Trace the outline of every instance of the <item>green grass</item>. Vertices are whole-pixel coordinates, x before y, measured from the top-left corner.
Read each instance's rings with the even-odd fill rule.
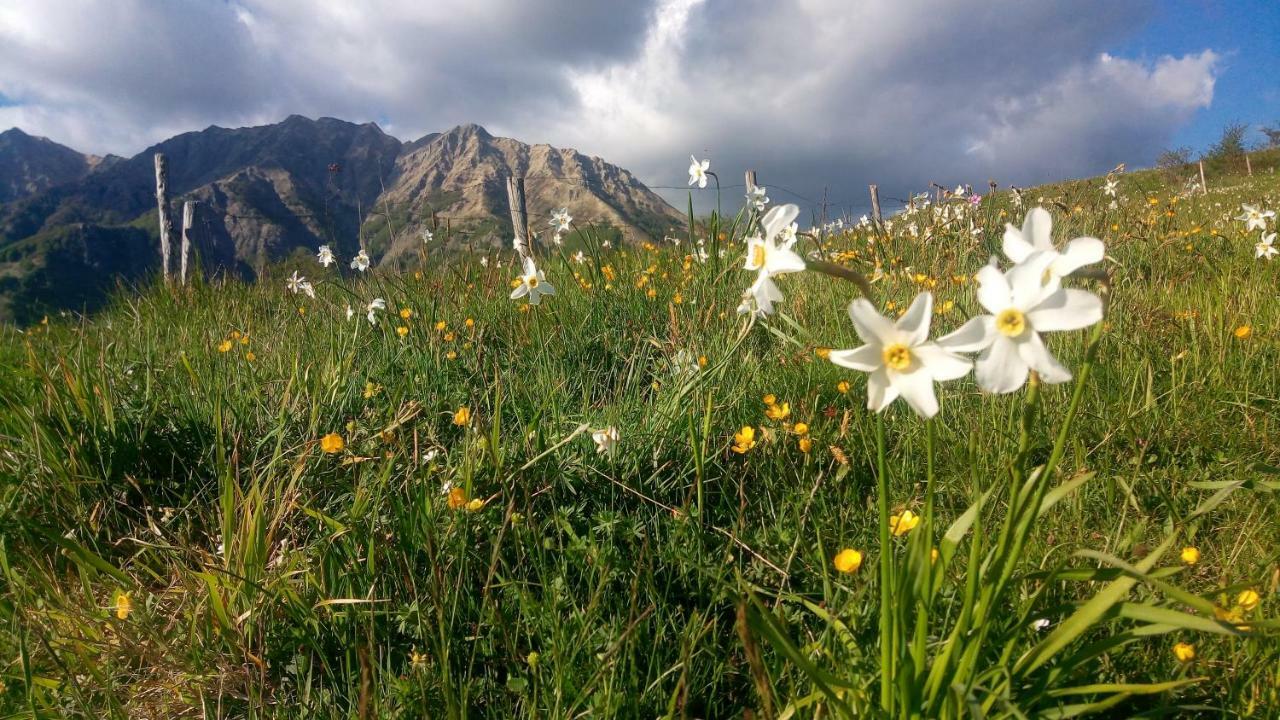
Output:
[[[434,265],[422,273],[349,278],[314,266],[317,300],[286,294],[281,282],[206,285],[121,298],[98,316],[0,330],[0,651],[4,659],[0,714],[17,717],[741,717],[747,712],[827,718],[880,705],[876,417],[865,410],[865,377],[820,359],[817,349],[860,345],[844,311],[857,286],[814,273],[781,277],[783,314],[751,326],[734,312],[750,274],[740,270],[740,231],[713,224],[697,234],[726,232],[727,256],[689,263],[690,246],[601,251],[585,230],[586,265],[556,253],[541,262],[560,294],[531,309],[508,299],[512,257]],[[1242,201],[1280,210],[1280,179],[1262,169],[1252,177],[1212,176],[1209,195],[1175,200],[1157,173],[1122,175],[1123,205],[1109,210],[1094,179],[1028,191],[1054,213],[1057,242],[1086,233],[1106,239],[1113,290],[1094,365],[1049,484],[1094,474],[1035,521],[1012,566],[1009,590],[985,616],[960,696],[995,717],[1043,717],[1111,697],[1115,687],[1054,696],[1062,688],[1196,680],[1154,692],[1119,695],[1108,716],[1276,717],[1280,658],[1274,628],[1280,537],[1275,477],[1280,465],[1280,262],[1260,262],[1235,216]],[[982,396],[970,377],[939,388],[943,409],[930,430],[899,403],[884,415],[887,505],[921,512],[931,496],[940,529],[918,528],[891,558],[900,578],[937,577],[921,646],[933,659],[956,621],[977,566],[1016,501],[1008,477],[1047,461],[1076,384],[1040,387],[1038,411],[1024,427],[1025,394]],[[1005,194],[977,210],[984,234],[956,226],[925,241],[906,236],[903,221],[872,246],[860,231],[827,238],[826,252],[869,275],[877,259],[887,274],[874,285],[879,306],[903,308],[923,286],[937,295],[936,335],[978,312],[970,276],[998,250],[1003,223],[1022,216]],[[1017,675],[1017,664],[1120,573],[1089,550],[1139,565],[1168,539],[1170,551],[1037,674]],[[1248,634],[1198,632],[1133,616],[1145,605],[1203,617],[1246,587],[1262,594]],[[988,491],[977,525],[927,574],[919,550]],[[1070,368],[1082,368],[1089,331],[1053,335],[1050,347]],[[613,425],[622,433],[616,456],[596,455],[588,430]],[[449,509],[444,482],[488,503],[479,511]],[[857,573],[838,574],[831,558],[846,546],[866,553]],[[744,455],[729,451],[735,430],[754,425],[759,445]],[[765,418],[764,394],[790,404],[788,419]],[[375,296],[390,308],[370,327],[360,311]],[[1125,639],[1073,667],[1067,660],[1110,638]],[[1196,660],[1179,664],[1170,649],[1178,640],[1195,644]],[[326,455],[318,442],[329,432],[344,436],[345,451]],[[1200,548],[1200,563],[1181,567],[1176,556],[1184,544]],[[807,422],[813,449],[802,453],[793,423]],[[132,612],[117,618],[117,593],[129,592]],[[926,495],[928,445],[933,445],[933,495]],[[471,408],[469,428],[453,424],[457,408]],[[826,679],[842,684],[838,699],[821,691]]]

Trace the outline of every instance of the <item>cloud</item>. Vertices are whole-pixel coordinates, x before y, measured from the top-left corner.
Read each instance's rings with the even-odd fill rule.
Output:
[[[1147,164],[1196,113],[1211,103],[1221,58],[1210,49],[1180,57],[1124,58],[1108,54],[1160,10],[1154,0],[1029,3],[1019,0],[903,0],[893,3],[841,0],[663,0],[602,2],[489,0],[458,2],[299,0],[158,3],[136,0],[73,4],[10,0],[0,10],[0,127],[13,124],[91,152],[132,153],[171,134],[212,124],[239,125],[276,121],[291,113],[376,121],[405,140],[463,122],[479,122],[495,133],[577,148],[630,168],[653,186],[684,186],[688,154],[710,156],[725,185],[739,185],[744,168],[756,169],[776,200],[802,198],[805,206],[827,194],[834,207],[863,205],[867,182],[877,182],[891,198],[932,181],[1019,184],[1104,171],[1119,162]],[[741,190],[726,188],[726,205],[737,205]],[[683,191],[663,191],[680,206]],[[715,203],[703,192],[700,207]]]

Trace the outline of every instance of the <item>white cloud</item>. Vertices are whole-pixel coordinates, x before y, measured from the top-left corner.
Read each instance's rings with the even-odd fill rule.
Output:
[[[1097,172],[1120,162],[1147,163],[1194,114],[1211,102],[1220,58],[1210,50],[1177,58],[1129,59],[1107,54],[1159,9],[1151,0],[1030,3],[1019,0],[902,0],[891,4],[861,0],[668,0],[603,2],[488,0],[444,1],[246,0],[203,3],[155,3],[139,0],[67,4],[36,0],[9,0],[0,10],[0,93],[18,104],[0,107],[0,126],[15,124],[87,151],[133,153],[171,134],[212,124],[237,125],[276,121],[291,113],[376,122],[405,139],[463,122],[479,122],[496,133],[577,148],[631,168],[650,184],[683,186],[688,154],[710,155],[725,184],[740,184],[742,169],[755,168],[775,199],[787,199],[785,187],[811,199],[828,189],[835,205],[862,203],[867,182],[879,182],[889,196],[929,182],[1018,183]],[[725,202],[736,204],[740,193],[731,189]]]

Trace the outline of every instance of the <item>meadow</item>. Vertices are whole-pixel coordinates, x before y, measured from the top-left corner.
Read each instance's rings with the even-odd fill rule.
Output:
[[[776,278],[784,297],[767,317],[736,311],[755,275],[743,270],[744,239],[757,231],[759,212],[695,220],[660,242],[606,248],[586,218],[534,251],[553,296],[511,299],[522,268],[511,250],[470,258],[423,253],[421,270],[393,274],[304,261],[251,285],[226,280],[120,296],[104,313],[0,330],[0,641],[3,717],[179,718],[568,717],[1280,717],[1280,647],[1276,606],[1280,569],[1280,262],[1254,252],[1264,233],[1238,219],[1243,204],[1280,211],[1276,157],[1255,154],[1251,175],[1212,172],[1206,194],[1153,170],[978,197],[936,197],[881,226],[852,219],[801,233],[795,247],[817,268]],[[830,361],[862,343],[845,309],[864,290],[838,274],[845,267],[868,279],[875,308],[893,319],[929,290],[935,337],[980,313],[975,276],[1002,248],[1003,231],[1038,206],[1052,215],[1054,244],[1089,235],[1105,242],[1106,259],[1067,283],[1106,300],[1106,317],[1089,328],[1046,335],[1047,346],[1075,377],[998,395],[981,391],[972,374],[936,387],[941,412],[925,421],[900,400],[876,414],[867,409],[868,375]]]

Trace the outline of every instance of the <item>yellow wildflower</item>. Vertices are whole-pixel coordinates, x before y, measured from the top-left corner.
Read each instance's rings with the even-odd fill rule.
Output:
[[[838,391],[842,394],[847,394],[851,387],[849,381],[840,381],[836,387]]]
[[[331,432],[322,437],[320,443],[322,451],[329,454],[333,454],[342,452],[345,446],[344,438],[338,433]]]
[[[218,352],[223,353],[229,352],[232,348],[232,344],[231,340],[223,340],[217,347]]]
[[[860,551],[850,548],[846,548],[837,554],[833,561],[834,566],[839,572],[849,574],[857,571],[860,567],[863,561],[863,555]]]
[[[1174,645],[1172,650],[1175,657],[1179,662],[1186,663],[1194,659],[1196,655],[1195,649],[1193,645],[1185,642],[1179,642]]]
[[[731,449],[736,453],[743,454],[754,448],[756,444],[754,427],[748,426],[744,426],[734,436],[734,444]]]
[[[808,423],[801,422],[797,422],[793,427],[793,431],[798,435],[804,435],[808,433],[809,429]]]
[[[906,534],[917,526],[920,521],[920,517],[910,510],[905,510],[900,514],[895,514],[890,517],[890,527],[891,531],[894,536],[901,536]]]
[[[450,510],[457,510],[467,504],[466,492],[460,487],[454,487],[449,491],[447,503]]]
[[[464,426],[469,425],[471,418],[471,412],[468,406],[462,406],[457,409],[453,415],[453,425]]]
[[[396,328],[397,334],[401,337],[405,337],[409,332],[409,327],[401,325]]]
[[[1235,337],[1242,340],[1250,338],[1253,332],[1251,326],[1247,325],[1241,325],[1234,330]]]
[[[800,451],[807,454],[811,451],[813,440],[809,437],[801,437],[798,441],[798,446]]]
[[[126,620],[131,611],[133,606],[131,597],[129,593],[119,589],[114,596],[114,612],[117,619],[122,620]]]
[[[1244,612],[1250,612],[1258,607],[1261,600],[1259,593],[1252,589],[1247,589],[1242,591],[1237,596],[1236,603]]]
[[[1183,548],[1180,554],[1180,558],[1183,563],[1187,565],[1195,565],[1200,560],[1200,551],[1195,547],[1189,546]]]
[[[766,416],[773,420],[778,421],[782,420],[788,417],[790,413],[789,404],[785,402],[780,404],[771,404],[765,411]]]

